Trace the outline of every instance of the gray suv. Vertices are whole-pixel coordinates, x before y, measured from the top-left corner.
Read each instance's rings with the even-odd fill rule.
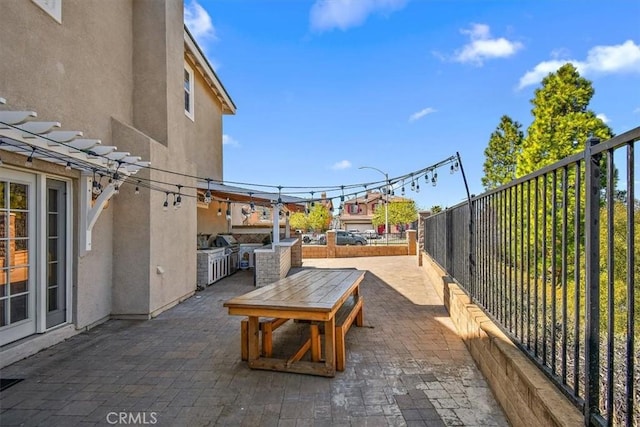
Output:
[[[367,245],[367,241],[363,236],[353,234],[353,233],[342,230],[336,230],[336,245]]]

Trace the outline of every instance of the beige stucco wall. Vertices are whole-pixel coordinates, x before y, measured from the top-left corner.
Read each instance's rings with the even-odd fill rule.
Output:
[[[211,178],[213,180],[223,180],[223,150],[221,141],[222,131],[222,107],[197,68],[191,61],[187,61],[194,71],[195,84],[194,103],[194,122],[185,116],[185,148],[192,158],[197,168],[198,176]]]
[[[131,117],[132,70],[131,61],[131,2],[126,0],[106,2],[95,0],[69,0],[64,2],[62,24],[58,23],[31,1],[3,1],[0,19],[0,93],[14,109],[24,108],[37,111],[39,120],[60,121],[63,129],[83,131],[85,137],[101,139],[104,145],[114,145],[111,136],[111,116],[127,119]],[[76,303],[74,317],[78,328],[86,327],[108,316],[111,309],[112,259],[113,249],[113,207],[104,210],[93,230],[93,250],[76,261],[73,275],[76,279],[74,290]]]
[[[222,108],[196,69],[195,122],[185,116],[183,94],[184,49],[183,2],[178,0],[64,0],[61,25],[30,1],[6,0],[0,6],[0,94],[13,109],[31,109],[37,111],[39,120],[61,121],[63,129],[83,130],[85,137],[102,139],[102,145],[113,145],[151,161],[153,168],[175,171],[183,175],[222,178]],[[165,193],[142,188],[141,194],[133,195],[134,185],[124,185],[100,216],[93,230],[93,248],[80,258],[75,232],[74,259],[74,317],[77,328],[84,328],[113,315],[149,317],[192,295],[196,288],[196,237],[199,219],[212,220],[211,232],[219,232],[216,227],[226,224],[225,216],[212,218],[216,211],[196,209],[195,198],[184,197],[181,210],[162,211]],[[153,170],[140,172],[139,178],[184,185],[184,195],[195,195],[195,178]],[[76,232],[78,228],[78,204],[76,200],[74,218]],[[158,266],[162,267],[164,274],[158,274]]]

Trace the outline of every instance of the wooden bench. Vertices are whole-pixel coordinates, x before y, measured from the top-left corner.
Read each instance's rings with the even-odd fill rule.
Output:
[[[357,326],[363,326],[363,322],[364,318],[363,311],[364,300],[362,296],[358,295],[351,295],[343,304],[336,313],[335,318],[335,336],[336,344],[335,348],[336,358],[336,371],[344,371],[346,362],[346,357],[345,336],[355,319]]]
[[[262,350],[262,356],[267,357],[272,357],[273,341],[273,332],[289,320],[285,318],[264,318],[259,321],[259,330],[261,334]],[[241,359],[245,361],[248,360],[248,320],[244,318],[241,322]]]

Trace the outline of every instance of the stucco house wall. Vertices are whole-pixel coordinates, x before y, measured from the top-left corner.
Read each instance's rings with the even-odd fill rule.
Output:
[[[85,253],[78,247],[80,172],[53,165],[53,172],[71,178],[74,197],[73,206],[72,319],[75,330],[90,327],[111,317],[149,318],[190,296],[196,290],[196,237],[199,219],[224,225],[227,219],[218,217],[214,209],[197,209],[195,197],[183,197],[182,209],[163,211],[164,193],[142,187],[139,195],[132,191],[137,179],[175,183],[192,189],[183,192],[195,194],[196,179],[165,172],[169,170],[185,175],[222,179],[222,115],[233,113],[236,106],[225,104],[205,76],[213,73],[206,62],[188,54],[187,38],[192,49],[195,43],[185,30],[183,22],[183,2],[179,0],[64,0],[60,24],[32,1],[3,1],[0,17],[0,96],[10,102],[11,108],[38,111],[38,120],[60,121],[65,129],[81,130],[86,138],[100,139],[103,145],[112,145],[150,161],[153,169],[141,171],[112,198],[93,228],[92,249]],[[194,121],[184,113],[184,61],[194,68]],[[24,162],[19,156],[2,154],[5,166],[13,163],[19,168]]]

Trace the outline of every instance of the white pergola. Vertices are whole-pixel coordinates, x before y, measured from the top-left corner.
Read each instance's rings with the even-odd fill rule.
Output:
[[[21,154],[32,160],[37,159],[81,171],[80,190],[80,246],[81,254],[91,250],[91,233],[97,219],[107,203],[116,192],[118,187],[132,175],[136,174],[141,169],[150,166],[150,162],[144,161],[138,156],[134,156],[127,152],[118,151],[116,146],[103,146],[100,139],[84,138],[81,131],[60,129],[61,123],[54,121],[36,121],[37,113],[33,111],[16,111],[9,109],[0,110],[0,150]],[[94,178],[96,173],[105,176],[111,176],[111,180],[94,200],[93,194]],[[6,100],[0,97],[0,106],[6,105]]]

